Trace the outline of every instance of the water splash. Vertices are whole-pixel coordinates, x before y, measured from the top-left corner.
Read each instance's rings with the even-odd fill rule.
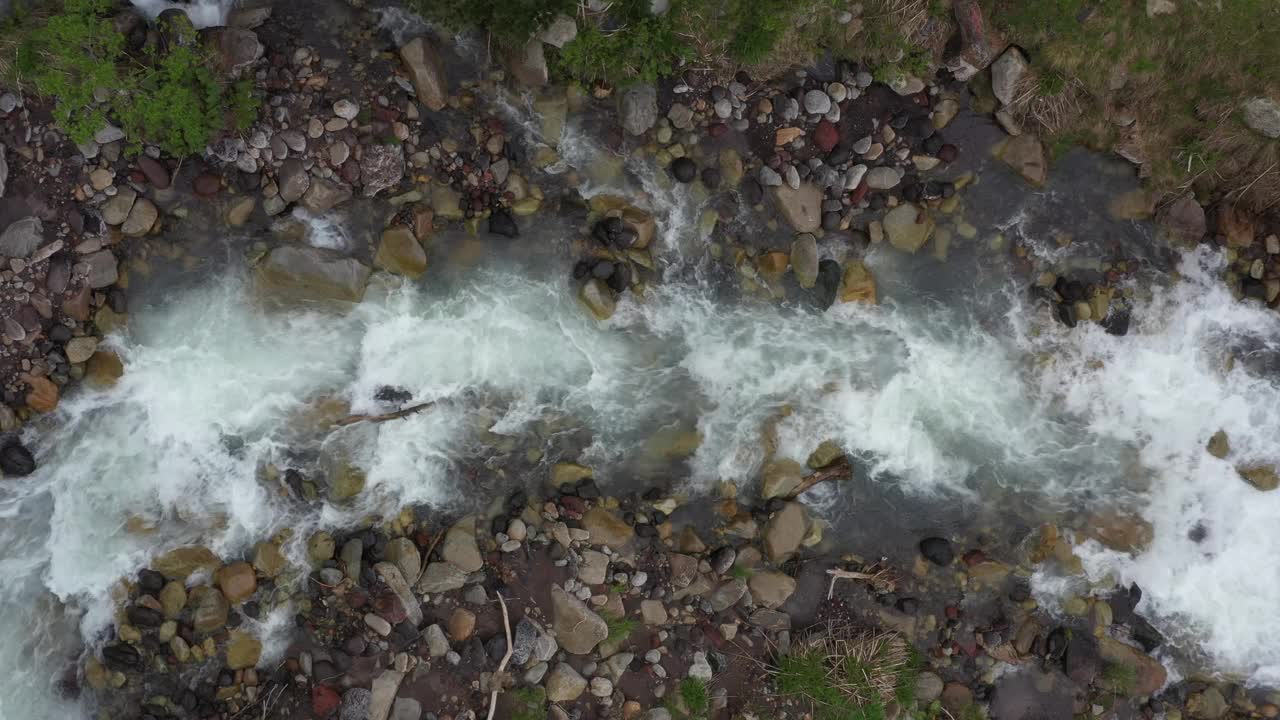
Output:
[[[225,25],[236,0],[191,0],[187,2],[175,2],[171,0],[129,0],[132,4],[146,15],[149,19],[153,20],[166,10],[177,9],[187,14],[195,28],[215,27]]]

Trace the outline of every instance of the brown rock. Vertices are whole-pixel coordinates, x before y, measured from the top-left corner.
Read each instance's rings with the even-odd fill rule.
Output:
[[[226,657],[227,667],[232,670],[240,670],[255,667],[261,656],[262,646],[260,641],[251,634],[238,630],[231,632],[226,648]]]
[[[952,682],[945,685],[940,699],[944,707],[953,714],[958,716],[967,708],[973,704],[973,693],[968,687],[960,683]]]
[[[1140,551],[1148,546],[1154,537],[1152,525],[1139,517],[1110,512],[1093,514],[1086,521],[1084,533],[1109,548],[1121,552],[1131,552]]]
[[[137,161],[137,165],[150,184],[157,189],[166,189],[170,187],[171,179],[169,171],[158,161],[146,155],[140,155]]]
[[[433,209],[430,206],[421,204],[414,207],[412,215],[412,229],[415,236],[419,241],[423,241],[433,233],[434,229],[433,223],[435,214]]]
[[[287,561],[276,544],[268,542],[260,542],[254,547],[253,564],[254,568],[265,578],[276,578],[287,566]]]
[[[1161,663],[1137,649],[1107,636],[1098,639],[1100,653],[1103,659],[1110,663],[1130,666],[1135,669],[1137,677],[1133,690],[1133,697],[1140,697],[1152,695],[1164,685],[1167,678],[1167,671]]]
[[[1157,223],[1164,237],[1176,245],[1194,245],[1200,242],[1206,233],[1207,225],[1205,212],[1192,194],[1188,193],[1160,209],[1157,215]]]
[[[1255,235],[1255,225],[1254,220],[1245,209],[1230,203],[1225,203],[1219,206],[1217,214],[1217,229],[1219,234],[1225,237],[1227,246],[1237,248],[1247,248],[1253,244]]]
[[[799,189],[794,190],[785,184],[774,188],[774,199],[779,211],[790,225],[798,232],[817,232],[821,227],[822,192],[814,183],[806,182],[800,185]]]
[[[789,263],[789,257],[787,253],[782,251],[769,251],[761,255],[758,260],[758,265],[761,272],[768,274],[779,275],[787,270]]]
[[[608,637],[608,627],[605,621],[581,601],[557,585],[553,585],[551,591],[553,611],[553,624],[559,644],[568,653],[582,655],[590,653],[597,645]]]
[[[779,562],[793,555],[799,548],[809,529],[809,519],[804,506],[795,502],[789,502],[771,517],[764,533],[764,546],[769,559],[774,562]]]
[[[230,607],[226,599],[217,588],[206,588],[205,592],[200,596],[193,615],[193,626],[198,634],[211,634],[223,628],[226,624],[230,611]]]
[[[748,582],[748,586],[757,604],[769,609],[775,609],[784,604],[791,595],[795,592],[797,584],[794,578],[779,572],[766,571],[753,573]]]
[[[256,578],[253,567],[247,562],[238,562],[219,569],[216,574],[216,581],[223,594],[230,603],[238,604],[251,596],[256,590]]]
[[[448,622],[448,631],[450,639],[455,642],[466,640],[469,638],[474,630],[476,622],[476,615],[472,612],[464,608],[456,608],[453,612]]]
[[[1007,139],[999,150],[999,157],[1008,165],[1030,183],[1038,187],[1043,186],[1047,179],[1048,163],[1043,146],[1038,138],[1029,134],[1025,134]]]
[[[409,228],[397,225],[387,229],[383,233],[374,260],[376,266],[386,271],[416,279],[427,270],[427,258],[423,247]]]
[[[163,614],[167,619],[177,619],[187,604],[187,592],[182,582],[176,581],[170,581],[160,590],[159,600]]]
[[[858,260],[851,260],[845,267],[839,292],[839,298],[841,302],[855,302],[875,305],[878,301],[875,278],[862,261]]]
[[[161,555],[152,560],[151,567],[165,576],[177,580],[185,580],[191,575],[199,571],[212,571],[221,565],[219,558],[210,550],[202,546],[186,546],[177,548]]]
[[[26,397],[26,405],[37,413],[48,413],[55,409],[59,400],[59,391],[57,385],[47,378],[27,375],[24,379],[31,388]]]
[[[590,534],[590,541],[597,545],[606,545],[615,550],[622,548],[630,542],[634,535],[634,529],[613,513],[601,507],[596,506],[584,513],[582,520],[582,525]]]
[[[437,51],[426,42],[425,38],[419,37],[400,48],[400,54],[419,100],[430,109],[436,111],[442,110],[447,102],[448,91],[445,77]]]
[[[98,350],[88,360],[86,370],[86,379],[93,385],[100,387],[112,387],[123,374],[123,364],[119,357],[113,350]]]
[[[1277,475],[1275,466],[1263,465],[1256,466],[1236,468],[1241,478],[1260,491],[1272,491],[1280,487],[1280,475]]]

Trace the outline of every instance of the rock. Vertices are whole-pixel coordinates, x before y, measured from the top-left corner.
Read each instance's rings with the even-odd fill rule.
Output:
[[[1098,639],[1101,657],[1108,663],[1126,665],[1135,669],[1137,678],[1132,693],[1133,697],[1142,697],[1152,695],[1165,685],[1168,673],[1160,662],[1137,649],[1107,636]]]
[[[956,682],[949,682],[944,687],[940,699],[943,706],[954,716],[958,716],[967,708],[973,704],[973,693],[966,685]]]
[[[384,555],[387,561],[393,564],[399,569],[402,576],[407,582],[414,582],[421,573],[421,553],[411,539],[401,537],[391,540],[387,543]]]
[[[604,677],[593,677],[590,682],[590,691],[592,695],[598,698],[607,698],[613,693],[613,685],[612,681]]]
[[[405,612],[406,619],[416,627],[422,624],[424,618],[420,604],[410,588],[409,582],[401,572],[398,566],[390,562],[379,562],[374,565],[374,571],[382,580],[392,592]]]
[[[105,145],[126,139],[125,133],[121,128],[108,124],[94,133],[94,141],[100,145]]]
[[[872,168],[866,173],[865,177],[868,187],[874,190],[887,190],[897,186],[901,179],[901,177],[895,168],[881,166]]]
[[[513,642],[513,652],[511,662],[518,666],[530,663],[546,662],[554,656],[558,649],[558,643],[546,631],[540,624],[526,616],[520,620],[515,630]]]
[[[435,658],[445,657],[450,651],[450,645],[443,629],[437,624],[433,624],[424,630],[424,638],[430,657]]]
[[[290,298],[302,300],[333,300],[360,302],[372,270],[353,258],[342,256],[331,251],[305,246],[282,246],[272,250],[257,268],[258,285],[269,293],[280,293]]]
[[[958,113],[960,108],[958,101],[953,98],[948,97],[941,100],[934,105],[932,121],[935,129],[940,130],[948,126]]]
[[[109,170],[105,168],[95,168],[89,175],[89,182],[94,191],[102,191],[113,184],[114,177],[113,173]]]
[[[362,559],[364,548],[363,541],[358,537],[350,539],[343,544],[339,554],[339,559],[347,577],[351,579],[353,583],[360,584],[362,576]]]
[[[1149,18],[1153,18],[1160,15],[1169,15],[1176,12],[1177,7],[1173,0],[1146,0],[1146,13]]]
[[[164,585],[159,594],[158,598],[164,616],[169,619],[177,619],[187,604],[188,595],[182,582],[176,581],[170,581]]]
[[[1242,105],[1244,121],[1250,128],[1269,138],[1275,139],[1280,138],[1280,101],[1267,97],[1256,97],[1248,100]]]
[[[1235,248],[1246,248],[1251,247],[1255,239],[1255,220],[1245,209],[1232,204],[1224,204],[1219,206],[1217,213],[1217,227],[1218,233],[1226,238],[1227,246]]]
[[[548,674],[545,680],[545,686],[548,702],[572,702],[582,695],[586,691],[588,683],[575,669],[566,663],[557,664]]]
[[[102,220],[109,226],[117,226],[125,222],[132,208],[137,197],[137,192],[131,187],[125,186],[118,189],[117,193],[101,206]]]
[[[192,623],[196,632],[200,634],[211,634],[221,629],[225,626],[229,616],[230,606],[220,590],[208,588],[200,597],[192,616]]]
[[[231,632],[226,648],[226,666],[232,670],[239,670],[256,667],[261,656],[262,644],[257,638],[247,632],[236,630]]]
[[[256,590],[256,577],[252,566],[245,562],[229,564],[219,569],[215,577],[217,583],[223,594],[231,604],[238,604],[249,598]]]
[[[1189,716],[1198,720],[1217,720],[1225,716],[1230,708],[1221,692],[1216,687],[1212,686],[1200,692],[1194,693],[1187,698],[1186,709]]]
[[[804,506],[796,502],[789,502],[771,517],[764,531],[764,547],[770,561],[779,562],[788,558],[798,550],[809,530],[809,519]]]
[[[919,548],[921,555],[930,562],[936,565],[944,567],[949,566],[956,558],[950,542],[944,538],[932,537],[921,541]]]
[[[1210,439],[1207,444],[1206,449],[1211,455],[1220,459],[1224,459],[1230,452],[1230,446],[1228,437],[1224,430],[1218,430]]]
[[[0,451],[0,470],[5,476],[18,477],[27,476],[34,472],[37,466],[33,455],[25,446],[16,441],[9,441]]]
[[[692,128],[693,124],[693,110],[682,103],[673,103],[666,116],[676,130],[688,130]]]
[[[55,409],[59,400],[59,393],[58,386],[46,377],[34,376],[24,376],[31,389],[26,396],[25,400],[28,407],[38,413],[49,413]]]
[[[599,585],[606,582],[609,562],[609,557],[603,553],[589,550],[582,553],[583,562],[578,566],[578,580],[586,585]]]
[[[549,80],[549,73],[542,43],[534,37],[528,41],[523,48],[514,50],[509,53],[507,58],[510,71],[513,78],[520,84],[529,88],[535,88],[545,86]]]
[[[64,348],[66,356],[69,362],[74,363],[79,363],[86,362],[95,352],[99,342],[97,338],[90,336],[75,338],[68,342]]]
[[[352,195],[350,187],[339,182],[323,178],[313,177],[309,182],[307,189],[301,199],[301,204],[313,213],[322,214],[343,203],[350,199]]]
[[[944,687],[944,682],[939,676],[931,672],[925,671],[917,675],[915,686],[915,698],[920,706],[927,706],[942,695]]]
[[[1094,681],[1101,669],[1101,660],[1096,641],[1088,633],[1072,633],[1063,656],[1063,668],[1068,677],[1080,687],[1087,687]]]
[[[543,42],[558,48],[562,48],[576,37],[578,32],[576,23],[573,18],[563,14],[558,14],[539,34],[539,39]]]
[[[1025,57],[1017,47],[1010,47],[991,65],[992,81],[992,90],[996,97],[1004,106],[1013,102],[1017,95],[1017,86],[1029,69],[1029,65]]]
[[[1280,478],[1274,466],[1254,466],[1252,467],[1236,468],[1241,478],[1260,491],[1272,491],[1280,487]]]
[[[604,281],[597,278],[592,278],[583,285],[579,293],[579,298],[598,320],[608,320],[615,311],[616,303],[612,292]]]
[[[449,563],[438,562],[428,564],[415,586],[416,590],[420,593],[438,593],[447,592],[461,588],[465,585],[467,574]]]
[[[113,253],[109,250],[100,250],[86,256],[81,260],[89,267],[86,282],[92,289],[101,289],[115,284],[118,279],[118,263]]]
[[[658,116],[658,112],[656,90],[652,85],[643,84],[630,87],[620,94],[619,101],[620,121],[625,131],[632,136],[642,135],[654,126]]]
[[[10,224],[0,236],[0,256],[15,258],[26,259],[39,248],[43,241],[43,227],[41,221],[35,217],[26,217]]]
[[[6,147],[0,143],[0,197],[3,197],[6,191],[9,172],[6,156]]]
[[[395,699],[390,715],[390,720],[421,720],[423,713],[421,703],[416,699],[405,697],[400,697]]]
[[[1146,548],[1151,542],[1154,536],[1154,531],[1150,523],[1139,517],[1113,512],[1100,512],[1087,517],[1083,529],[1085,535],[1096,540],[1108,548],[1121,552],[1135,552]]]
[[[687,677],[693,679],[702,681],[708,683],[712,681],[714,674],[705,652],[694,652],[693,658],[687,673]]]
[[[237,77],[247,68],[263,56],[264,48],[252,30],[242,28],[216,27],[200,31],[205,44],[213,50],[218,63],[222,71],[230,76]]]
[[[1172,243],[1185,246],[1198,244],[1207,232],[1207,222],[1204,210],[1196,200],[1193,194],[1187,193],[1159,210],[1156,220],[1163,236]]]
[[[257,205],[256,197],[244,197],[235,201],[228,210],[227,215],[227,224],[233,227],[238,227],[243,225],[248,221]]]
[[[801,183],[797,190],[783,185],[774,188],[774,198],[778,209],[789,224],[798,232],[817,232],[821,227],[822,191],[814,183]]]
[[[317,531],[308,538],[307,551],[309,560],[315,565],[319,565],[333,558],[336,546],[334,538],[328,533],[324,531]]]
[[[514,238],[519,236],[519,228],[510,212],[503,210],[494,210],[489,217],[488,229],[489,233],[509,238]]]
[[[627,545],[634,536],[635,531],[620,518],[612,512],[598,506],[590,509],[582,517],[582,527],[589,532],[591,543],[598,545],[605,545],[615,550],[620,549]]]
[[[402,148],[397,144],[376,144],[366,146],[360,160],[360,174],[364,197],[372,197],[386,189],[396,187],[404,176],[405,162]]]
[[[259,542],[254,548],[253,559],[252,563],[255,570],[266,578],[274,578],[281,574],[287,566],[287,560],[276,544],[269,542]]]
[[[763,571],[752,574],[748,581],[748,587],[757,604],[769,609],[775,609],[783,605],[791,595],[795,592],[797,584],[795,580],[789,576],[779,572]]]
[[[1025,180],[1037,187],[1043,186],[1047,179],[1048,165],[1043,146],[1039,139],[1029,133],[1006,139],[999,151],[1000,159],[1021,175]]]
[[[721,149],[718,155],[718,164],[721,174],[722,180],[727,187],[732,188],[738,186],[742,179],[744,172],[743,162],[738,152],[731,148]]]
[[[1140,188],[1122,194],[1111,199],[1108,208],[1109,212],[1113,218],[1121,220],[1143,220],[1151,218],[1154,213],[1157,195]]]
[[[441,558],[465,573],[473,573],[483,568],[484,562],[478,548],[476,537],[476,516],[467,516],[460,520],[448,530],[440,548]]]
[[[377,634],[383,637],[389,636],[392,631],[392,626],[387,620],[378,615],[371,613],[366,613],[363,618],[366,625]]]
[[[338,720],[369,720],[369,711],[372,695],[369,690],[361,688],[352,688],[343,693],[342,702],[338,714]]]
[[[831,110],[832,104],[830,97],[824,92],[820,90],[814,89],[806,92],[803,98],[803,104],[806,112],[812,115],[823,115]]]
[[[277,181],[279,197],[288,204],[298,201],[305,195],[311,184],[311,177],[300,159],[291,157],[284,161],[277,173]]]
[[[931,212],[910,203],[904,203],[886,214],[882,222],[884,230],[893,246],[902,251],[912,253],[919,251],[928,241],[932,235],[935,225]]]
[[[762,474],[761,497],[767,500],[777,497],[789,497],[795,492],[803,478],[803,468],[798,462],[788,459],[774,459],[765,464]]]
[[[665,625],[668,621],[668,616],[667,611],[663,603],[659,600],[642,600],[640,608],[642,620],[647,625]]]
[[[796,237],[791,246],[790,261],[792,271],[795,276],[800,287],[807,289],[815,287],[818,274],[819,259],[816,239],[811,233],[805,233]]]
[[[812,138],[815,146],[824,153],[831,152],[839,142],[840,138],[840,134],[836,125],[825,119],[819,122],[813,133]]]
[[[681,157],[675,159],[671,164],[671,170],[674,177],[678,182],[685,183],[691,183],[697,176],[697,166],[692,159],[685,157]]]
[[[584,655],[590,653],[597,645],[608,637],[609,632],[606,622],[581,601],[556,584],[551,590],[553,614],[553,625],[559,644],[570,654]]]
[[[474,631],[476,622],[476,617],[474,613],[464,608],[455,608],[448,622],[448,635],[453,642],[460,642],[469,639]]]
[[[184,546],[167,552],[153,559],[151,563],[151,568],[168,578],[183,581],[197,572],[210,571],[218,567],[221,563],[218,557],[207,548],[200,546]]]
[[[397,225],[383,231],[374,260],[375,266],[392,273],[416,279],[426,272],[428,262],[425,250],[409,228],[401,225]]]
[[[418,99],[431,110],[440,111],[447,105],[448,87],[439,56],[435,48],[428,45],[425,38],[419,37],[405,44],[399,51]]]

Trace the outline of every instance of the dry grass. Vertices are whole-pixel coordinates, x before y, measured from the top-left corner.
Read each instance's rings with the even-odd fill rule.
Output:
[[[806,699],[813,707],[817,718],[833,711],[850,710],[884,705],[895,699],[905,678],[912,670],[912,654],[909,644],[898,634],[865,629],[843,622],[830,622],[813,627],[793,644],[790,655],[781,661],[776,676],[779,689],[785,695]]]

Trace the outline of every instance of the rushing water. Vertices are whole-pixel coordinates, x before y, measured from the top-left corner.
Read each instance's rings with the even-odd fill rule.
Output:
[[[881,306],[842,305],[823,312],[718,292],[697,227],[704,204],[689,188],[657,182],[651,168],[632,162],[626,174],[599,183],[588,169],[602,151],[580,127],[558,139],[541,138],[519,101],[502,100],[499,107],[535,141],[558,142],[564,171],[582,170],[582,193],[617,192],[645,204],[659,216],[667,281],[651,285],[644,299],[626,298],[611,321],[596,323],[574,298],[565,223],[530,223],[519,243],[546,249],[553,266],[503,257],[473,269],[435,267],[422,284],[374,283],[364,302],[346,314],[265,311],[254,299],[245,270],[235,266],[183,290],[144,297],[127,333],[109,339],[127,366],[117,387],[73,392],[28,440],[38,449],[41,468],[33,477],[0,485],[0,718],[76,716],[55,688],[81,637],[92,643],[111,618],[110,588],[166,546],[199,541],[229,555],[282,527],[338,526],[409,503],[469,506],[478,467],[495,475],[521,457],[530,478],[542,478],[553,461],[581,452],[605,485],[645,477],[653,437],[670,428],[697,428],[702,443],[680,468],[692,493],[725,479],[751,488],[764,458],[763,428],[789,409],[777,426],[778,454],[803,461],[819,439],[834,439],[855,456],[868,479],[901,493],[903,515],[941,500],[962,509],[1005,502],[1006,492],[1025,498],[1047,518],[1066,508],[1137,507],[1156,529],[1152,548],[1136,557],[1086,545],[1085,563],[1091,577],[1137,581],[1146,592],[1141,609],[1182,648],[1214,667],[1265,682],[1280,682],[1280,650],[1268,640],[1280,632],[1280,568],[1266,560],[1280,554],[1280,493],[1259,493],[1237,478],[1232,463],[1280,459],[1280,387],[1267,375],[1280,335],[1275,312],[1235,301],[1215,279],[1222,260],[1206,249],[1183,257],[1179,281],[1136,302],[1130,335],[1114,338],[1091,324],[1067,331],[1034,305],[983,240],[957,246],[948,262],[876,247],[866,257],[881,286]],[[974,200],[984,236],[1004,229],[1069,266],[1079,260],[1055,245],[1036,210],[1071,197],[1078,207],[1056,216],[1079,223],[1090,178],[1014,203],[994,170],[993,184],[969,192],[994,198],[985,210]],[[367,470],[368,484],[357,506],[315,508],[283,499],[265,468],[319,471],[350,462]],[[385,385],[438,405],[401,421],[331,430],[335,402],[346,412],[385,412],[375,395]],[[859,513],[861,499],[825,490],[837,531],[852,533],[878,520]],[[314,245],[345,248],[363,240],[334,217],[306,218]],[[1231,436],[1231,463],[1206,454],[1204,444],[1220,428]],[[783,247],[790,237],[756,228],[764,240]],[[838,257],[850,249],[835,237],[822,252]],[[227,3],[200,3],[200,7],[225,13]],[[157,13],[162,3],[134,3]]]

